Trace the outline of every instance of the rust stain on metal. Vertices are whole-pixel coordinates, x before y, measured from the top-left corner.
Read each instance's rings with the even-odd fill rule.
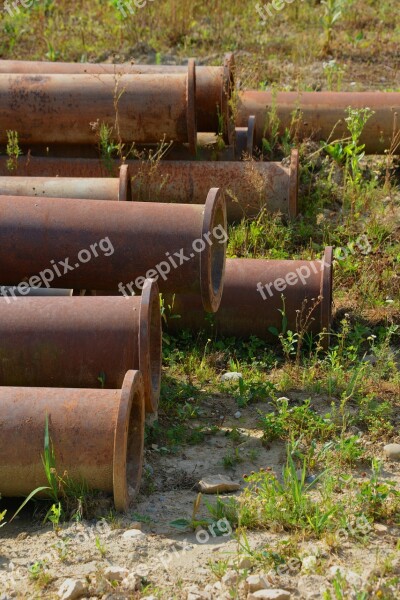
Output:
[[[213,312],[218,308],[223,288],[226,242],[214,236],[213,231],[226,230],[226,207],[224,197],[220,190],[213,188],[208,192],[204,205],[183,204],[179,205],[143,202],[105,202],[97,200],[86,202],[79,199],[60,199],[17,196],[0,196],[0,267],[3,281],[10,285],[17,285],[51,266],[51,261],[61,261],[67,256],[73,266],[81,249],[89,249],[91,245],[107,238],[112,245],[112,252],[99,253],[88,262],[82,263],[57,277],[51,285],[62,288],[118,290],[119,283],[128,283],[152,271],[151,277],[158,277],[160,290],[173,292],[186,291],[199,294],[206,310]],[[210,233],[204,251],[195,251],[192,243]],[[163,274],[154,270],[162,261],[165,265]],[[176,257],[175,266],[167,256]]]
[[[126,143],[157,143],[165,136],[166,140],[189,144],[193,150],[196,144],[195,69],[191,59],[184,72],[140,75],[82,74],[50,74],[34,76],[25,74],[0,74],[0,93],[2,100],[2,109],[0,115],[0,143],[6,143],[6,132],[11,122],[18,133],[20,144],[95,144],[98,140],[98,130],[92,123],[107,124],[113,136]],[[189,105],[188,94],[191,100]]]
[[[254,217],[264,208],[270,213],[280,212],[294,218],[298,213],[298,187],[299,169],[298,150],[292,150],[289,166],[275,162],[244,161],[238,162],[221,161],[215,162],[181,161],[127,161],[132,178],[131,183],[131,196],[134,201],[145,202],[202,204],[210,188],[219,186],[225,195],[228,221],[233,222],[245,217]],[[62,177],[101,177],[104,172],[102,163],[95,159],[70,159],[30,157],[28,163],[19,162],[18,173],[60,178],[63,185]],[[3,177],[10,190],[15,189],[12,183],[15,176]],[[93,194],[101,195],[98,190],[102,180],[96,180],[93,187]],[[5,160],[0,159],[0,174],[5,172]],[[78,179],[77,184],[72,190],[79,190],[85,183],[80,184]],[[50,193],[52,186],[57,186],[57,179],[49,187]],[[116,162],[113,169],[116,175],[118,167]],[[90,186],[90,179],[84,180]],[[0,191],[3,186],[0,179]]]
[[[0,387],[0,403],[5,416],[0,422],[0,478],[3,496],[26,496],[35,488],[48,485],[42,463],[43,444],[46,416],[49,420],[49,430],[56,456],[56,467],[59,474],[66,472],[74,482],[86,482],[89,488],[113,494],[116,510],[126,511],[139,489],[143,462],[144,424],[144,404],[143,381],[139,371],[130,370],[125,375],[120,389],[80,389],[37,387]]]
[[[391,144],[396,116],[400,114],[400,92],[279,92],[274,95],[270,92],[248,90],[240,93],[236,122],[236,126],[246,126],[249,115],[256,115],[256,141],[260,148],[265,131],[265,124],[267,115],[271,108],[275,105],[280,125],[279,133],[282,135],[286,129],[290,130],[293,120],[293,114],[297,112],[299,122],[296,126],[296,134],[299,139],[311,138],[317,140],[336,140],[350,136],[345,121],[347,115],[346,111],[347,107],[358,108],[368,107],[375,112],[367,122],[361,136],[360,143],[365,145],[365,151],[370,154],[380,154],[389,149]]]
[[[168,328],[174,330],[187,328],[194,331],[211,328],[221,335],[247,338],[254,335],[262,339],[276,340],[269,328],[274,326],[280,333],[282,326],[282,315],[279,311],[283,309],[281,294],[285,297],[285,312],[288,320],[287,329],[297,332],[299,324],[298,319],[302,314],[303,320],[313,306],[308,331],[317,334],[324,330],[329,331],[331,319],[332,291],[332,248],[327,246],[323,260],[312,261],[247,259],[227,259],[226,266],[224,291],[219,310],[213,317],[212,321],[206,319],[200,303],[193,296],[176,294],[173,304],[173,313],[181,315],[180,319],[172,319],[168,321]],[[279,291],[285,283],[287,277],[289,282]],[[304,283],[299,275],[299,271],[303,277]]]
[[[119,388],[128,369],[141,370],[143,377],[147,413],[157,410],[160,391],[161,365],[161,324],[159,296],[157,282],[146,281],[141,296],[127,297],[88,297],[82,296],[64,297],[0,297],[0,380],[2,385],[17,386],[91,388],[100,387],[99,374],[104,373],[103,385],[107,388]]]

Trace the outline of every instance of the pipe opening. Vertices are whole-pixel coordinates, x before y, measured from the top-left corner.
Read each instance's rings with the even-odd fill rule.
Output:
[[[143,380],[140,372],[131,370],[126,373],[120,394],[120,403],[117,418],[117,424],[115,429],[114,446],[113,480],[114,490],[114,503],[117,511],[126,511],[137,493],[139,488],[141,479],[144,449],[144,427],[145,413]]]
[[[201,266],[201,292],[204,309],[208,312],[216,312],[220,304],[223,288],[227,239],[227,220],[225,199],[219,188],[211,188],[207,196],[204,213],[203,227],[202,236],[205,240],[209,239],[206,249],[202,253],[200,258]]]

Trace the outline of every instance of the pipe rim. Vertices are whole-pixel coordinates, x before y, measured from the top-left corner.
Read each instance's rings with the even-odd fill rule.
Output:
[[[161,382],[162,342],[162,330],[159,291],[158,285],[154,279],[146,279],[143,287],[140,306],[139,323],[139,367],[141,371],[144,383],[145,407],[147,413],[153,413],[157,411],[160,394]]]
[[[224,125],[223,137],[225,142],[229,144],[233,144],[235,139],[235,126],[233,117],[232,100],[232,95],[235,83],[234,73],[235,67],[235,62],[234,53],[229,52],[224,55],[223,70],[223,83],[222,88],[221,109]]]
[[[320,291],[322,298],[320,311],[321,327],[321,331],[326,331],[323,342],[324,347],[329,347],[329,333],[332,315],[332,305],[333,273],[333,246],[329,246],[325,248],[324,255],[322,263],[321,290]]]
[[[213,234],[210,238],[213,243],[208,243],[205,248],[200,254],[200,263],[201,297],[205,311],[213,313],[217,311],[221,301],[223,289],[226,257],[226,240],[222,244]],[[204,209],[204,213],[202,229],[202,240],[207,239],[207,234],[212,234],[216,227],[221,226],[227,234],[227,216],[225,198],[220,188],[211,188],[208,193]]]
[[[243,154],[252,157],[254,148],[255,128],[255,116],[251,115],[248,119],[248,123],[247,127],[235,127],[235,140],[234,149],[235,157],[239,160],[243,160]]]
[[[144,450],[144,424],[145,420],[143,380],[140,371],[129,370],[126,374],[120,392],[120,398],[116,420],[114,435],[113,480],[113,494],[116,511],[126,512],[137,493],[140,485],[142,470]]]
[[[187,129],[189,149],[191,154],[195,155],[197,146],[197,125],[196,102],[196,67],[194,59],[189,59],[188,66],[186,98],[187,104]]]
[[[131,201],[132,199],[131,179],[130,175],[129,166],[125,164],[120,166],[120,168],[118,198],[119,201]]]
[[[289,203],[288,210],[290,218],[295,218],[298,214],[298,201],[299,179],[299,153],[298,149],[292,149],[290,157],[289,176]]]

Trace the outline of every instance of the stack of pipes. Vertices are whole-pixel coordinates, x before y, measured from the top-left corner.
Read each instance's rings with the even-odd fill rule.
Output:
[[[363,133],[367,153],[388,150],[400,105],[400,93],[279,93],[240,91],[237,106],[233,108],[234,58],[228,54],[220,67],[196,66],[192,59],[185,66],[82,64],[0,61],[0,145],[8,144],[7,131],[14,130],[25,156],[0,159],[0,269],[2,280],[0,303],[0,404],[3,417],[0,424],[0,492],[5,496],[25,495],[46,483],[41,460],[46,422],[56,453],[58,471],[114,496],[115,508],[126,511],[138,490],[143,459],[144,415],[158,409],[161,371],[161,324],[159,292],[164,295],[167,312],[169,331],[205,329],[219,335],[272,339],[281,328],[283,302],[287,329],[329,335],[332,299],[332,248],[328,247],[320,261],[289,261],[233,258],[225,261],[228,223],[256,217],[263,211],[281,213],[294,220],[298,215],[299,156],[295,148],[284,163],[256,161],[252,157],[268,135],[267,116],[274,105],[283,132],[297,111],[297,138],[326,139],[345,135],[344,122],[346,108],[368,106],[375,111]],[[101,160],[94,150],[101,134],[123,152],[133,144],[149,152],[150,160]],[[214,151],[200,142],[212,139],[223,148],[217,161],[210,160]],[[157,149],[162,139],[169,144],[165,156],[159,159]]]

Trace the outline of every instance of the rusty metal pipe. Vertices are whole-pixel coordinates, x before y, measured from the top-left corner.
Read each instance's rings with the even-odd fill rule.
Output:
[[[126,373],[120,389],[81,389],[30,387],[0,387],[0,403],[2,415],[0,422],[0,478],[2,495],[6,497],[26,496],[36,488],[48,485],[42,461],[46,418],[49,420],[49,433],[54,447],[57,473],[62,476],[66,470],[70,479],[77,483],[85,482],[91,489],[113,494],[115,507],[120,511],[126,511],[139,489],[143,462],[144,424],[144,405],[143,384],[140,372],[131,370]]]
[[[63,297],[13,297],[9,294],[0,298],[0,385],[11,386],[58,387],[75,388],[94,388],[100,386],[99,378],[103,372],[103,385],[108,388],[119,388],[122,384],[126,371],[131,369],[140,370],[143,376],[146,408],[147,412],[154,412],[157,408],[160,391],[161,365],[161,323],[158,287],[156,283],[146,280],[141,296],[127,297],[87,297],[83,296]]]
[[[16,297],[33,296],[72,296],[74,291],[71,289],[35,288],[33,287],[23,289],[25,290],[20,291],[17,286],[4,286],[0,285],[0,296],[7,297],[11,297],[18,296]]]
[[[178,205],[142,202],[105,202],[96,200],[60,199],[14,196],[0,196],[0,271],[2,279],[8,285],[17,285],[47,269],[52,269],[51,287],[82,289],[126,290],[123,284],[131,284],[140,289],[146,277],[158,279],[160,291],[199,293],[205,309],[210,312],[217,310],[222,293],[226,245],[226,207],[223,195],[217,188],[212,188],[208,193],[205,205]],[[69,261],[67,271],[63,264],[59,275],[53,266],[67,257]],[[107,253],[99,251],[106,241]]]
[[[240,93],[237,110],[236,125],[245,126],[250,115],[256,115],[256,137],[258,146],[261,147],[263,137],[268,137],[268,113],[275,105],[280,123],[279,135],[283,135],[286,129],[291,130],[294,115],[299,115],[300,123],[294,127],[296,134],[299,139],[311,138],[318,141],[337,140],[350,136],[345,121],[347,107],[362,108],[368,107],[375,112],[367,122],[361,136],[360,143],[365,145],[365,151],[369,154],[381,154],[390,148],[394,132],[400,128],[400,92],[280,92],[276,93],[250,90]]]
[[[188,144],[195,153],[196,139],[195,86],[195,69],[193,60],[189,62],[186,72],[152,75],[124,75],[118,76],[98,74],[76,75],[45,74],[33,75],[0,74],[0,143],[6,143],[6,132],[11,126],[18,134],[20,144],[94,144],[98,142],[99,126],[105,123],[110,129],[112,138],[124,143],[157,143],[165,136],[166,141],[175,141]]]
[[[282,329],[282,315],[279,311],[284,308],[287,319],[287,330],[298,331],[298,318],[309,315],[307,331],[317,334],[324,330],[329,331],[331,319],[332,289],[332,248],[327,246],[323,260],[316,261],[245,259],[227,259],[226,266],[224,291],[219,310],[212,318],[206,318],[199,302],[193,296],[177,294],[174,298],[166,295],[166,305],[173,306],[172,313],[181,317],[168,320],[168,330],[175,332],[185,329],[196,331],[203,329],[212,330],[221,335],[248,338],[253,335],[271,341],[278,340],[269,328],[273,327],[280,333]],[[282,293],[285,298],[285,304],[283,308]]]
[[[245,217],[255,217],[263,207],[270,212],[280,212],[294,218],[298,213],[298,193],[299,165],[298,150],[292,150],[289,166],[276,162],[243,161],[234,163],[224,161],[218,162],[174,161],[127,161],[132,178],[132,200],[148,202],[202,204],[210,187],[219,186],[225,194],[228,221],[233,222]],[[22,165],[18,172],[45,175],[49,184],[45,187],[51,192],[60,180],[65,189],[63,176],[68,175],[73,178],[81,176],[101,177],[104,168],[101,162],[95,159],[65,159],[35,158],[31,157],[26,169]],[[21,179],[29,184],[19,188],[21,192],[39,188],[34,178],[11,177],[0,177],[0,190],[2,194],[13,192],[18,187],[12,185],[14,180]],[[118,168],[115,162],[114,167],[116,173]],[[103,179],[93,180],[100,183]],[[79,183],[79,179],[70,180]]]
[[[77,198],[102,200],[131,201],[132,199],[131,181],[128,164],[120,167],[120,178],[61,177],[40,177],[18,176],[8,176],[0,177],[0,195],[9,196],[28,196],[62,198]]]
[[[230,102],[234,85],[234,59],[233,54],[229,53],[225,56],[222,66],[196,66],[196,110],[198,131],[218,133],[222,122],[224,140],[228,142],[232,131],[230,124],[231,120],[231,111]],[[127,63],[123,64],[75,63],[28,61],[16,61],[0,60],[0,73],[17,74],[71,74],[97,74],[118,76],[123,75],[165,75],[177,73],[183,73],[187,72],[187,66],[169,65],[141,65]]]

